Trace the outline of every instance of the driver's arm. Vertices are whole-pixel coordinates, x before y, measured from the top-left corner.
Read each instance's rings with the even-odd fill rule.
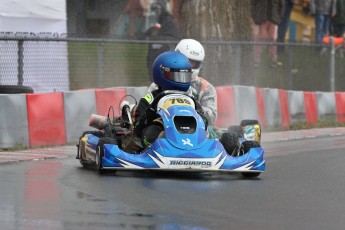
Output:
[[[153,102],[154,98],[159,92],[158,90],[157,90],[150,93],[148,93],[143,97],[140,100],[135,112],[135,116],[134,127],[138,136],[141,137],[142,135],[142,131],[150,122],[156,118],[155,116],[155,112],[154,114],[147,114],[146,112],[149,105]]]
[[[146,96],[148,95],[145,95],[145,97],[141,98],[139,102],[137,108],[136,106],[135,114],[134,127],[138,136],[141,137],[142,131],[146,126],[146,109],[149,105],[149,101],[148,103]]]

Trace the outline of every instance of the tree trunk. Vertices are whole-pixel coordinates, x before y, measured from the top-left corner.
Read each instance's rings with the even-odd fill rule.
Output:
[[[224,85],[233,84],[252,85],[251,77],[250,63],[252,62],[251,47],[247,45],[240,44],[241,41],[248,41],[252,40],[251,14],[250,9],[250,0],[184,0],[180,8],[180,25],[183,38],[194,38],[198,40],[204,45],[206,57],[201,75],[215,85]]]

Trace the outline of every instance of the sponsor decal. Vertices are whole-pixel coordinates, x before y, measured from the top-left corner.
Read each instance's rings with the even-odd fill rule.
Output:
[[[195,51],[193,51],[190,52],[192,55],[199,56],[199,53]]]
[[[211,167],[212,163],[211,161],[204,161],[182,160],[170,160],[170,165],[177,165],[192,166],[196,166]]]
[[[153,97],[151,93],[149,93],[145,95],[144,98],[150,105],[153,100]]]
[[[193,144],[192,144],[190,139],[188,137],[186,140],[182,139],[182,144],[185,145],[191,145],[189,146],[193,147]]]

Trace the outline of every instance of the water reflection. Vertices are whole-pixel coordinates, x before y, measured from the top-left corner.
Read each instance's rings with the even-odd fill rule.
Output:
[[[53,163],[45,161],[38,161],[33,163],[31,167],[27,169],[25,173],[24,192],[23,219],[24,217],[23,225],[25,229],[62,229],[62,224],[60,220],[61,202],[61,195],[59,186],[57,182],[61,166],[62,166],[60,162],[55,162]]]

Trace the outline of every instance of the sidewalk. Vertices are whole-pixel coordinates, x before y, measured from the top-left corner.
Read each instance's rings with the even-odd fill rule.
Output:
[[[13,163],[34,160],[41,160],[55,158],[65,158],[73,156],[76,156],[77,152],[77,147],[74,145],[70,145],[66,146],[60,146],[43,148],[39,148],[15,151],[0,151],[0,165],[4,163]]]
[[[77,149],[75,145],[65,145],[67,146],[47,147],[49,148],[32,149],[16,151],[0,151],[0,165],[4,163],[11,163],[27,161],[34,160],[39,160],[55,158],[59,158],[76,157]],[[320,128],[300,130],[287,131],[279,132],[274,132],[262,133],[262,143],[269,142],[282,141],[309,138],[319,137],[332,136],[344,135],[344,139],[345,137],[345,127],[339,127],[335,128]]]
[[[330,136],[345,135],[345,127],[337,127],[335,128],[316,128],[312,129],[296,130],[287,131],[279,132],[274,132],[262,133],[262,142],[269,142],[278,141],[291,140],[307,138],[321,137]]]

